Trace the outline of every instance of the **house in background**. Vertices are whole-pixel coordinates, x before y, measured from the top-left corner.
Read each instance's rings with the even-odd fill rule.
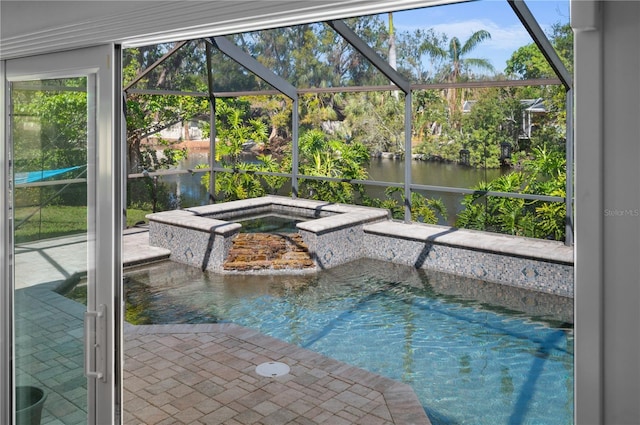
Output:
[[[536,99],[521,99],[520,102],[522,106],[522,113],[521,128],[519,136],[520,139],[531,139],[532,133],[536,126],[532,119],[534,114],[543,114],[547,112],[543,99],[538,98]],[[474,105],[478,101],[474,100],[466,100],[463,102],[462,111],[464,113],[470,113]]]

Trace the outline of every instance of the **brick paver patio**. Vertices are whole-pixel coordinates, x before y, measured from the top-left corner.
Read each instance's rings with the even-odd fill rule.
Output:
[[[416,396],[408,385],[388,379],[261,334],[256,331],[232,324],[213,324],[209,325],[172,325],[128,326],[125,335],[126,362],[124,369],[125,395],[124,424],[256,424],[273,425],[296,424],[325,424],[329,425],[354,424],[430,424]],[[262,377],[255,370],[257,365],[272,361],[283,362],[291,368],[289,374],[277,377]]]

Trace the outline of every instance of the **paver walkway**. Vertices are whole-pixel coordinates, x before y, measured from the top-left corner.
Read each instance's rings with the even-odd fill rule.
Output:
[[[292,424],[430,424],[429,420],[410,387],[236,325],[228,324],[182,325],[125,326],[124,403],[123,420],[125,424],[275,424],[279,425]],[[20,286],[15,296],[22,306],[15,323],[19,333],[16,360],[18,383],[41,385],[48,393],[42,424],[69,425],[87,423],[83,411],[86,380],[82,375],[83,307],[53,291],[57,284],[76,273],[81,273],[81,260],[69,254],[71,246],[84,243],[72,237],[23,246],[17,249],[16,262],[30,263],[30,280],[36,284]],[[148,247],[148,233],[135,228],[124,236],[124,264],[136,264],[164,258],[166,253]],[[268,361],[284,362],[290,367],[290,374],[276,378],[259,376],[255,371],[256,365]]]

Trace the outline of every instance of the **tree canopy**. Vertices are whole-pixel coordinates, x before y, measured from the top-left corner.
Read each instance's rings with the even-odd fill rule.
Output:
[[[508,60],[504,73],[523,79],[552,78],[556,76],[551,66],[535,43],[531,43],[517,49]],[[552,28],[549,38],[552,45],[568,70],[572,72],[573,68],[572,64],[573,54],[573,34],[569,24],[555,24]]]
[[[314,23],[232,35],[227,37],[247,54],[300,90],[298,109],[294,111],[292,101],[280,94],[255,94],[215,99],[217,161],[235,172],[217,174],[215,191],[230,199],[273,193],[285,183],[282,176],[255,176],[254,172],[290,173],[292,168],[292,138],[295,130],[299,131],[299,172],[304,176],[328,176],[339,179],[366,179],[365,165],[370,157],[384,151],[408,158],[410,154],[418,154],[421,159],[457,162],[463,149],[469,152],[469,165],[479,167],[510,166],[520,170],[545,149],[561,154],[564,148],[565,93],[562,86],[531,86],[468,88],[452,87],[412,91],[411,135],[405,135],[404,98],[396,91],[375,90],[375,86],[388,87],[390,81],[360,53],[327,24]],[[524,46],[513,53],[503,73],[498,73],[489,60],[473,55],[477,48],[492,38],[487,30],[478,30],[465,40],[426,28],[398,31],[393,26],[393,14],[347,19],[346,24],[384,60],[414,84],[447,83],[510,78],[526,79],[554,77],[553,71],[534,43]],[[146,74],[135,86],[140,88],[206,92],[249,92],[273,89],[267,83],[203,41],[187,42],[154,71]],[[204,134],[208,134],[209,97],[158,95],[131,91],[127,98],[127,120],[130,172],[168,167],[181,157],[168,141],[161,157],[151,155],[145,139],[170,125],[192,119],[199,120]],[[332,182],[303,178],[300,189],[309,196],[321,196],[327,200],[346,202],[359,197],[361,202],[370,202],[360,188],[344,181]],[[130,81],[173,48],[173,44],[128,49],[125,53],[125,80]],[[552,28],[551,41],[561,57],[570,61],[572,54],[571,29],[559,24]],[[428,207],[432,213],[412,211],[415,215],[433,221],[437,207],[431,200],[419,200],[412,197],[410,205]],[[532,101],[542,106],[545,114],[535,115],[525,112],[525,105]],[[248,145],[254,145],[255,162],[242,161],[241,154]],[[505,144],[515,151],[513,158],[503,158],[500,147]],[[514,189],[524,181],[514,178],[499,187]],[[405,139],[411,137],[413,151],[405,153]],[[397,199],[384,205],[396,213],[395,202],[405,202]],[[293,115],[299,113],[299,128],[293,129]],[[552,190],[538,185],[537,190]]]

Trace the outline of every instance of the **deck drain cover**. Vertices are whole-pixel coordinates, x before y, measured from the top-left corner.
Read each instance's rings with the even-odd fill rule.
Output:
[[[283,363],[279,362],[268,362],[260,364],[256,368],[256,373],[262,376],[269,377],[275,377],[282,376],[288,374],[290,370],[289,366]]]

